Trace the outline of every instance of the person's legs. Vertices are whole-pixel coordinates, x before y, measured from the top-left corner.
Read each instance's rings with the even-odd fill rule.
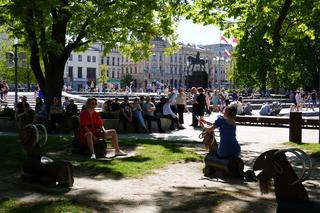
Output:
[[[115,129],[109,129],[111,130],[106,130],[104,136],[105,140],[106,139],[112,138],[111,139],[112,144],[115,149],[115,152],[118,153],[120,152],[120,150],[118,142],[118,137],[117,133]]]
[[[161,119],[155,116],[150,116],[150,120],[157,122],[158,132],[161,132],[159,133],[163,132],[164,132],[164,131],[161,126]]]
[[[183,105],[177,105],[177,109],[178,113],[179,123],[183,124],[184,122],[184,120],[183,115],[185,106]]]
[[[87,145],[89,149],[91,155],[94,155],[95,154],[94,147],[94,143],[95,139],[94,141],[95,138],[91,132],[87,132],[85,135]]]
[[[144,119],[146,120],[148,128],[148,131],[151,132],[152,131],[151,116],[147,115],[144,115]]]
[[[123,116],[120,114],[119,118],[121,121],[123,125],[123,129],[124,133],[127,133],[127,124],[128,120]]]
[[[174,130],[174,126],[175,122],[172,116],[170,115],[164,115],[163,117],[167,118],[167,119],[171,120],[170,129],[170,130]]]

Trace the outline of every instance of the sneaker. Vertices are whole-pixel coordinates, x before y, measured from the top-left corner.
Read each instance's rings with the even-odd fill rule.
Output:
[[[127,153],[124,152],[120,150],[120,151],[115,153],[115,157],[120,156],[127,156]]]
[[[96,158],[95,154],[91,154],[90,160],[91,159],[96,159]]]

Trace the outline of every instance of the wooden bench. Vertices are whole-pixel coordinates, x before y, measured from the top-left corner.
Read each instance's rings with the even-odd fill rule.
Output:
[[[268,126],[277,126],[288,127],[290,123],[290,119],[289,117],[271,116],[243,116],[237,115],[235,118],[237,124],[242,125],[249,125]],[[302,118],[302,128],[318,128],[319,124],[319,120],[317,119],[306,118]]]

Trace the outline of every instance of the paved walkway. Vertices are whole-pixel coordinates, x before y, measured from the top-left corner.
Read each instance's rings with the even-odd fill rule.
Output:
[[[251,126],[247,126],[237,125],[237,138],[240,144],[252,143],[256,143],[277,144],[289,141],[289,128],[285,127],[273,127]],[[201,129],[194,129],[193,127],[189,126],[192,122],[191,113],[187,113],[189,114],[185,114],[185,122],[184,126],[187,129],[177,131],[173,131],[169,133],[163,134],[154,133],[152,134],[120,134],[120,138],[136,137],[137,138],[158,138],[172,140],[184,140],[201,141],[198,137],[201,132]],[[302,141],[305,143],[319,143],[319,130],[315,129],[302,129]],[[216,118],[219,113],[213,113],[209,116],[204,118],[212,123]],[[282,113],[289,113],[288,109],[284,109]],[[257,111],[253,112],[257,114]]]

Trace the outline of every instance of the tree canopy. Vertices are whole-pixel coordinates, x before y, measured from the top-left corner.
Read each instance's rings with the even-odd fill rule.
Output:
[[[234,51],[233,56],[235,60],[232,73],[232,79],[236,84],[246,86],[255,86],[263,89],[267,86],[275,88],[279,87],[288,88],[292,88],[302,86],[308,88],[313,87],[319,87],[319,79],[317,78],[319,70],[319,37],[320,5],[319,1],[289,0],[225,0],[218,1],[205,0],[196,0],[186,13],[186,17],[200,23],[218,25],[224,32],[227,36],[234,35],[240,41]]]
[[[89,43],[99,41],[103,46],[106,53],[117,44],[125,54],[129,54],[134,59],[145,57],[150,53],[151,46],[151,40],[157,37],[163,37],[173,44],[176,37],[174,31],[174,26],[183,6],[188,3],[181,0],[161,0],[157,1],[141,0],[108,0],[104,1],[98,0],[0,0],[0,23],[5,24],[8,30],[10,30],[14,36],[19,37],[29,48],[31,53],[30,60],[30,64],[42,91],[43,91],[48,102],[54,97],[61,97],[61,91],[63,87],[63,79],[64,65],[72,51],[83,50],[88,47]]]

